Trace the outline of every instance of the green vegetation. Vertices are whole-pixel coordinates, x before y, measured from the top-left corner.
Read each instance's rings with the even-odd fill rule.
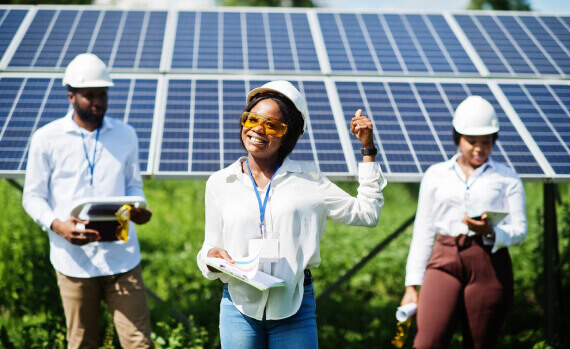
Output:
[[[150,180],[145,183],[145,192],[154,214],[151,222],[138,228],[143,254],[143,273],[147,287],[166,302],[159,302],[149,297],[153,327],[153,336],[158,348],[219,348],[218,323],[218,306],[221,295],[221,282],[203,279],[196,265],[196,254],[202,244],[204,225],[204,181],[160,181]],[[21,209],[21,194],[5,180],[0,180],[0,301],[0,348],[63,348],[65,341],[65,323],[54,272],[49,261],[47,235]],[[320,347],[325,348],[391,348],[390,341],[395,332],[394,313],[402,295],[406,260],[411,234],[410,227],[330,297],[317,305]],[[516,298],[499,347],[545,348],[543,329],[542,232],[542,184],[526,183],[529,233],[524,245],[510,249],[515,270]],[[416,206],[418,184],[390,183],[385,191],[386,203],[379,226],[372,229],[329,224],[321,245],[322,265],[313,271],[317,296],[321,293],[413,214]],[[559,231],[561,250],[566,252],[570,235],[570,184],[560,185],[562,204],[558,205]],[[102,313],[101,348],[119,347],[109,313]],[[561,330],[557,331],[557,346],[568,346],[568,320],[558,319]],[[570,268],[567,260],[561,271],[562,294],[569,293]],[[172,316],[173,309],[184,315],[189,324],[187,329]],[[556,312],[560,315],[568,310],[568,302],[562,299]],[[356,194],[356,183],[340,183],[351,194]],[[453,340],[452,348],[460,347],[461,337],[458,331]]]

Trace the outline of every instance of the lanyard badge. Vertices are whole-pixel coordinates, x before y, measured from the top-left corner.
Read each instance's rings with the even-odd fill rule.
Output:
[[[265,228],[264,218],[267,205],[269,198],[269,194],[273,178],[279,167],[279,165],[277,165],[266,190],[266,194],[263,203],[260,196],[247,159],[246,160],[246,164],[253,187],[253,189],[256,195],[260,212],[260,223],[259,227],[261,236],[261,239],[250,239],[248,242],[249,253],[252,253],[261,249],[260,262],[276,262],[279,258],[279,240],[275,238],[267,238]]]

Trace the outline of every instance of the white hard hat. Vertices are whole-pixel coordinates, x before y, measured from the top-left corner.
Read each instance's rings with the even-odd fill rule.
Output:
[[[487,135],[497,133],[499,130],[499,124],[497,115],[491,103],[479,96],[470,96],[460,103],[456,109],[453,121],[453,127],[459,134],[476,136],[479,135]]]
[[[249,92],[247,96],[247,103],[249,103],[257,94],[267,92],[276,92],[283,95],[289,99],[294,105],[301,114],[303,119],[303,131],[305,130],[306,124],[306,119],[309,114],[306,101],[304,97],[290,82],[283,80],[275,80],[267,83],[260,87],[254,89]]]
[[[74,88],[107,87],[114,86],[106,65],[99,57],[91,53],[84,53],[78,55],[70,62],[65,71],[63,79],[63,84],[64,86],[68,85]]]

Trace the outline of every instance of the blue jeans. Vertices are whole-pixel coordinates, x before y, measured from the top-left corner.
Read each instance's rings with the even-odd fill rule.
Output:
[[[257,320],[240,313],[233,304],[226,285],[224,285],[223,296],[220,305],[220,335],[222,348],[263,349],[267,348],[276,349],[294,348],[299,349],[305,348],[310,349],[318,348],[318,342],[316,322],[316,305],[313,284],[304,286],[304,293],[302,303],[297,313],[288,318],[277,320]]]

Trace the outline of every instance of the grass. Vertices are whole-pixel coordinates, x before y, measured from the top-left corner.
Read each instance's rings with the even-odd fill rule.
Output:
[[[204,181],[163,181],[147,180],[145,184],[145,192],[154,216],[149,223],[137,228],[141,244],[143,272],[146,285],[163,299],[164,304],[150,299],[154,336],[158,348],[218,347],[218,307],[221,294],[221,283],[203,279],[196,265],[196,255],[202,244],[204,227]],[[63,347],[65,328],[55,277],[49,261],[47,235],[21,210],[21,194],[5,180],[0,180],[0,286],[0,346],[32,347]],[[348,347],[352,348],[391,347],[390,341],[395,332],[394,312],[403,293],[405,266],[411,235],[411,227],[406,230],[328,298],[316,305],[320,347],[325,348]],[[544,347],[542,295],[542,187],[540,183],[525,183],[529,229],[525,244],[510,249],[515,273],[515,305],[509,315],[501,341],[501,347]],[[313,271],[317,297],[412,215],[416,208],[418,184],[390,183],[384,191],[386,201],[379,225],[374,228],[349,227],[329,222],[321,246],[322,265]],[[111,348],[117,344],[108,315],[103,315],[102,346]],[[564,235],[567,228],[567,206],[558,205],[561,250],[567,247],[569,236]],[[183,328],[170,315],[173,308],[184,314],[192,325],[190,329]],[[570,185],[564,184],[560,188],[562,202],[569,203]],[[339,183],[342,188],[354,195],[358,186],[354,183]],[[460,347],[461,335],[454,336],[452,347]]]

